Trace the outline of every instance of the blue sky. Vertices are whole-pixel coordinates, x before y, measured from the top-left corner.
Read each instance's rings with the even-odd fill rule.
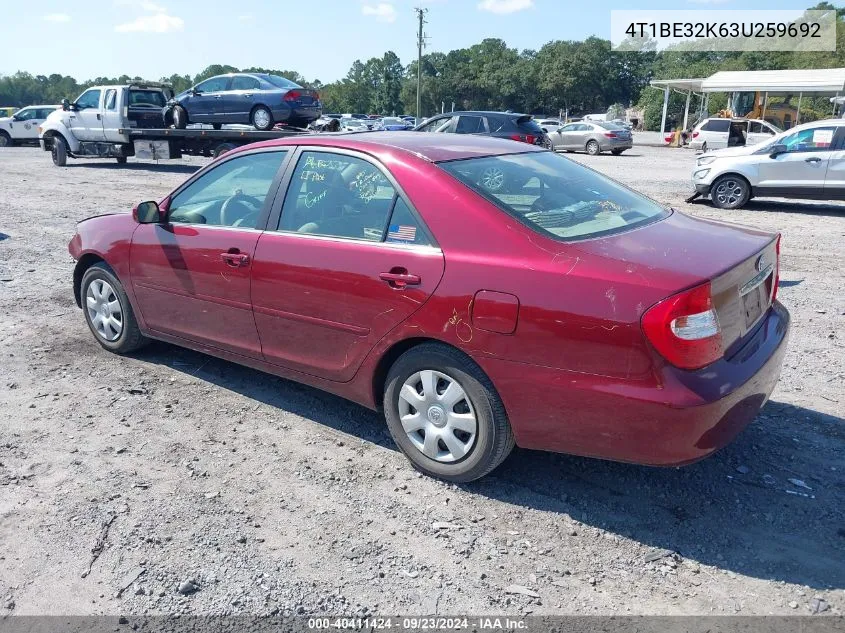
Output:
[[[815,2],[790,0],[642,0],[632,6],[629,0],[593,0],[586,2],[555,0],[316,0],[251,0],[244,2],[209,0],[93,0],[81,3],[64,0],[41,0],[37,3],[3,2],[4,27],[0,57],[0,75],[24,70],[37,74],[63,73],[82,80],[99,76],[139,75],[151,80],[177,72],[195,74],[212,63],[228,63],[239,67],[258,66],[297,70],[308,78],[327,82],[343,77],[354,59],[365,59],[393,49],[406,64],[416,57],[414,6],[428,6],[429,50],[445,51],[471,45],[487,37],[500,37],[512,47],[536,49],[552,39],[582,39],[593,34],[609,38],[611,9],[802,9]]]

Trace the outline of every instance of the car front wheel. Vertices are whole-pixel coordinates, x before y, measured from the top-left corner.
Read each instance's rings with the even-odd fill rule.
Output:
[[[384,396],[384,411],[390,433],[397,445],[416,468],[427,475],[454,482],[469,482],[482,477],[501,464],[514,447],[514,438],[502,403],[491,382],[474,362],[456,349],[437,343],[427,343],[410,349],[397,360],[388,374]]]
[[[107,350],[120,354],[126,354],[142,347],[149,341],[142,335],[122,284],[105,263],[96,263],[86,270],[81,281],[81,301],[87,324],[98,343]]]
[[[0,130],[0,147],[9,147],[13,145],[13,142],[10,135],[4,131]]]
[[[736,209],[741,207],[747,202],[750,197],[750,185],[744,178],[729,174],[718,178],[713,183],[710,190],[710,197],[713,204],[717,207],[723,209]]]

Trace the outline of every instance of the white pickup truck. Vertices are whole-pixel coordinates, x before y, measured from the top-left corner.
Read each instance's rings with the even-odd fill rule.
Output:
[[[32,105],[22,108],[9,117],[0,117],[0,147],[11,146],[20,143],[38,143],[38,126],[54,111],[61,106],[55,105]]]
[[[216,156],[235,147],[253,142],[305,133],[297,128],[266,131],[231,129],[212,130],[202,129],[176,129],[165,126],[164,109],[173,92],[168,85],[151,82],[138,82],[129,84],[90,87],[73,102],[64,100],[60,109],[50,114],[38,129],[41,148],[52,153],[53,163],[58,166],[65,166],[68,158],[112,158],[124,165],[129,157],[160,160],[178,158],[185,154],[209,156]]]

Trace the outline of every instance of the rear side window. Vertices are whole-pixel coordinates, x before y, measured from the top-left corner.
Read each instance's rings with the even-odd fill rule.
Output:
[[[711,119],[704,123],[701,129],[705,131],[720,132],[728,132],[730,128],[731,121],[727,119]]]
[[[538,232],[562,241],[592,237],[616,233],[666,217],[669,212],[647,198],[612,181],[572,161],[550,152],[530,152],[524,153],[442,162],[438,166],[521,222]]]
[[[462,115],[458,117],[458,121],[455,130],[456,133],[461,134],[472,134],[483,133],[486,131],[483,118],[479,116]]]
[[[104,104],[107,110],[115,110],[116,106],[116,89],[109,89],[106,93]]]
[[[234,90],[258,90],[260,87],[260,82],[255,77],[241,76],[233,77],[231,89]]]
[[[389,243],[410,244],[425,246],[430,246],[431,242],[420,222],[411,210],[407,204],[401,197],[397,197],[388,227],[385,241]]]
[[[299,88],[302,87],[295,83],[280,76],[274,75],[268,75],[267,78],[268,81],[275,86],[281,88]]]

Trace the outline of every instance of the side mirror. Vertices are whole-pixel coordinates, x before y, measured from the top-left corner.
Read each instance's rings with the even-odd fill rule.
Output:
[[[63,111],[68,111],[71,109],[71,105],[68,99],[64,98],[61,102],[61,106]]]
[[[147,201],[138,204],[133,210],[133,217],[139,224],[153,224],[161,222],[162,219],[162,215],[157,202],[153,201]]]
[[[779,155],[787,153],[788,149],[785,145],[781,144],[776,144],[771,148],[770,153],[770,158],[775,158]]]

